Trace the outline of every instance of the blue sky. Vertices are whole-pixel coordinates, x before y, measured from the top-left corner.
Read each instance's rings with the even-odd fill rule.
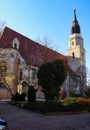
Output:
[[[86,50],[86,57],[87,67],[90,68],[90,57],[89,59],[90,50],[89,52],[90,46],[89,48],[90,40],[90,0],[0,0],[0,22],[4,21],[5,22],[5,26],[7,26],[12,29],[28,37],[33,40],[36,40],[38,36],[42,38],[44,36],[48,36],[54,43],[56,47],[59,51],[60,52],[66,55],[67,55],[68,42],[69,40],[70,34],[73,18],[73,9],[76,8],[76,12],[78,21],[81,28],[81,32],[82,36],[84,39],[84,46]]]

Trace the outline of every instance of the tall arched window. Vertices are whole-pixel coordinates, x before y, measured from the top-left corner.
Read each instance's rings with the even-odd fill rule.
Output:
[[[74,51],[72,54],[72,57],[74,60],[75,56]]]

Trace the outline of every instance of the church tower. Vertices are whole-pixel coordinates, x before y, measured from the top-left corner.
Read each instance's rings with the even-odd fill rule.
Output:
[[[80,68],[83,68],[81,67],[85,68],[86,66],[85,58],[85,54],[84,43],[83,38],[81,34],[80,24],[79,26],[76,15],[76,10],[74,10],[74,20],[73,20],[71,29],[71,33],[69,41],[69,46],[67,51],[68,53],[68,63],[70,67],[74,72],[78,73]]]

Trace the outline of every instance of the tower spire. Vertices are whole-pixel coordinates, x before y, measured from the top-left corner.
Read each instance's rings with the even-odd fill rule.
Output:
[[[77,20],[76,13],[76,9],[74,9],[74,19],[72,23],[71,34],[79,33],[80,35],[80,27]]]
[[[76,13],[76,9],[74,9],[74,19],[75,23],[77,20]]]

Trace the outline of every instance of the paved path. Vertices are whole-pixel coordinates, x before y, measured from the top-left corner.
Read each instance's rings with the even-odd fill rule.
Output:
[[[86,114],[68,115],[57,115],[47,116],[42,114],[38,114],[33,112],[22,109],[15,106],[10,105],[6,102],[0,102],[0,117],[4,118],[8,123],[9,129],[10,130],[90,130],[90,113]]]

